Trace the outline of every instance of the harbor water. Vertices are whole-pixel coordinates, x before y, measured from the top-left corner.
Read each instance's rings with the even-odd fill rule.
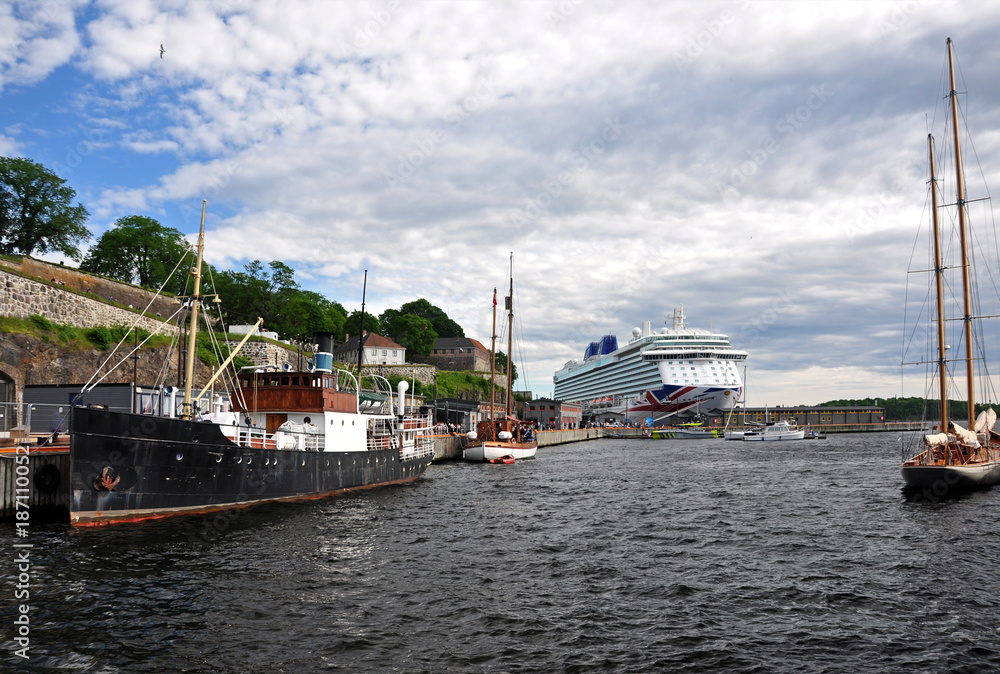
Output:
[[[347,672],[754,671],[766,672],[977,671],[1000,668],[999,489],[941,502],[931,494],[906,499],[901,491],[899,434],[835,434],[824,440],[781,443],[614,439],[543,448],[536,460],[507,465],[435,464],[413,484],[369,490],[320,501],[268,506],[227,514],[73,531],[65,525],[31,525],[28,538],[16,538],[14,524],[0,528],[6,539],[0,606],[3,669],[115,672]],[[18,576],[14,544],[30,541],[30,599],[14,600]],[[21,602],[30,606],[30,646],[24,661],[11,638]]]

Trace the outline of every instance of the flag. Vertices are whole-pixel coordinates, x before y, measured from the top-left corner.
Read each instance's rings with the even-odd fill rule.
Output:
[[[494,289],[493,306],[497,306],[497,302],[496,289]]]

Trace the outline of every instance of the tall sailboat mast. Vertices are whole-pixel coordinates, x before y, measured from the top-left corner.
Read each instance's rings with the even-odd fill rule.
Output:
[[[948,415],[946,375],[946,362],[943,295],[943,271],[941,251],[935,166],[935,160],[933,136],[928,134],[932,210],[934,267],[937,301],[937,321],[940,399],[940,415],[942,432],[947,432],[948,426]]]
[[[496,361],[495,357],[496,341],[496,310],[497,302],[496,295],[497,291],[494,287],[493,306],[493,315],[492,336],[490,358],[491,371],[490,384],[490,401],[489,418],[491,422],[491,434],[493,430],[492,422],[494,418],[495,392],[495,365]]]
[[[955,152],[956,186],[961,252],[961,264],[963,272],[964,312],[963,316],[967,367],[967,393],[969,420],[969,429],[974,431],[975,425],[974,380],[972,326],[972,315],[970,281],[970,269],[968,257],[967,229],[965,207],[966,203],[960,139],[957,94],[954,65],[953,44],[950,38],[947,39],[950,77],[950,93]]]
[[[200,301],[201,270],[203,257],[205,212],[207,200],[203,200],[203,204],[197,250],[197,260],[193,270],[194,286],[193,294],[191,298],[192,306],[190,317],[190,322],[187,355],[185,367],[184,397],[181,412],[181,418],[188,419],[193,418],[194,414],[192,407],[191,397],[194,373],[194,360],[196,353],[196,343],[199,307]]]
[[[510,295],[506,298],[506,302],[508,313],[508,342],[507,367],[506,416],[509,417],[512,412],[512,365],[513,361],[512,346],[513,318],[513,288],[512,251],[510,257]]]

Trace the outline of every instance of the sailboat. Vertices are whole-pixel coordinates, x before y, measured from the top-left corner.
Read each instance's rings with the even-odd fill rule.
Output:
[[[923,434],[920,444],[902,461],[901,469],[906,488],[913,490],[931,490],[936,497],[977,488],[986,487],[1000,482],[1000,435],[992,429],[997,416],[992,408],[986,409],[977,417],[975,413],[975,396],[974,345],[983,342],[974,340],[973,325],[969,234],[966,219],[967,205],[961,153],[958,105],[952,40],[948,37],[947,44],[950,79],[950,102],[954,139],[958,225],[963,297],[963,333],[968,422],[965,426],[949,418],[947,389],[948,361],[946,357],[944,295],[946,266],[942,265],[942,246],[938,216],[938,198],[936,186],[934,145],[933,136],[928,135],[934,264],[932,270],[935,278],[937,351],[933,364],[937,364],[941,422],[936,433]]]
[[[515,460],[534,458],[537,450],[537,437],[533,428],[517,419],[513,408],[511,366],[513,355],[513,256],[511,252],[510,271],[510,294],[505,298],[508,317],[508,371],[504,414],[502,418],[495,418],[496,334],[497,291],[494,287],[493,304],[493,320],[491,352],[490,405],[487,418],[479,422],[476,429],[468,433],[463,455],[465,460],[474,462],[511,463]]]
[[[375,391],[361,391],[360,360],[358,374],[332,368],[332,335],[318,335],[316,365],[308,371],[241,372],[232,386],[233,411],[204,414],[198,405],[215,378],[197,395],[192,391],[198,322],[205,211],[203,205],[196,261],[183,402],[178,415],[172,398],[165,414],[123,412],[101,406],[72,406],[70,420],[70,524],[77,526],[92,526],[212,512],[270,502],[319,498],[350,490],[416,480],[433,460],[433,423],[430,415],[406,406],[407,381],[400,381],[395,399],[388,381],[375,375]],[[224,372],[233,356],[216,373]]]

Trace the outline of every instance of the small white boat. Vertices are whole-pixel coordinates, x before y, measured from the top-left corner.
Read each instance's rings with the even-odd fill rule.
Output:
[[[769,423],[761,429],[745,432],[742,439],[745,441],[777,441],[800,440],[804,439],[804,429],[794,429],[785,421],[778,421]]]

